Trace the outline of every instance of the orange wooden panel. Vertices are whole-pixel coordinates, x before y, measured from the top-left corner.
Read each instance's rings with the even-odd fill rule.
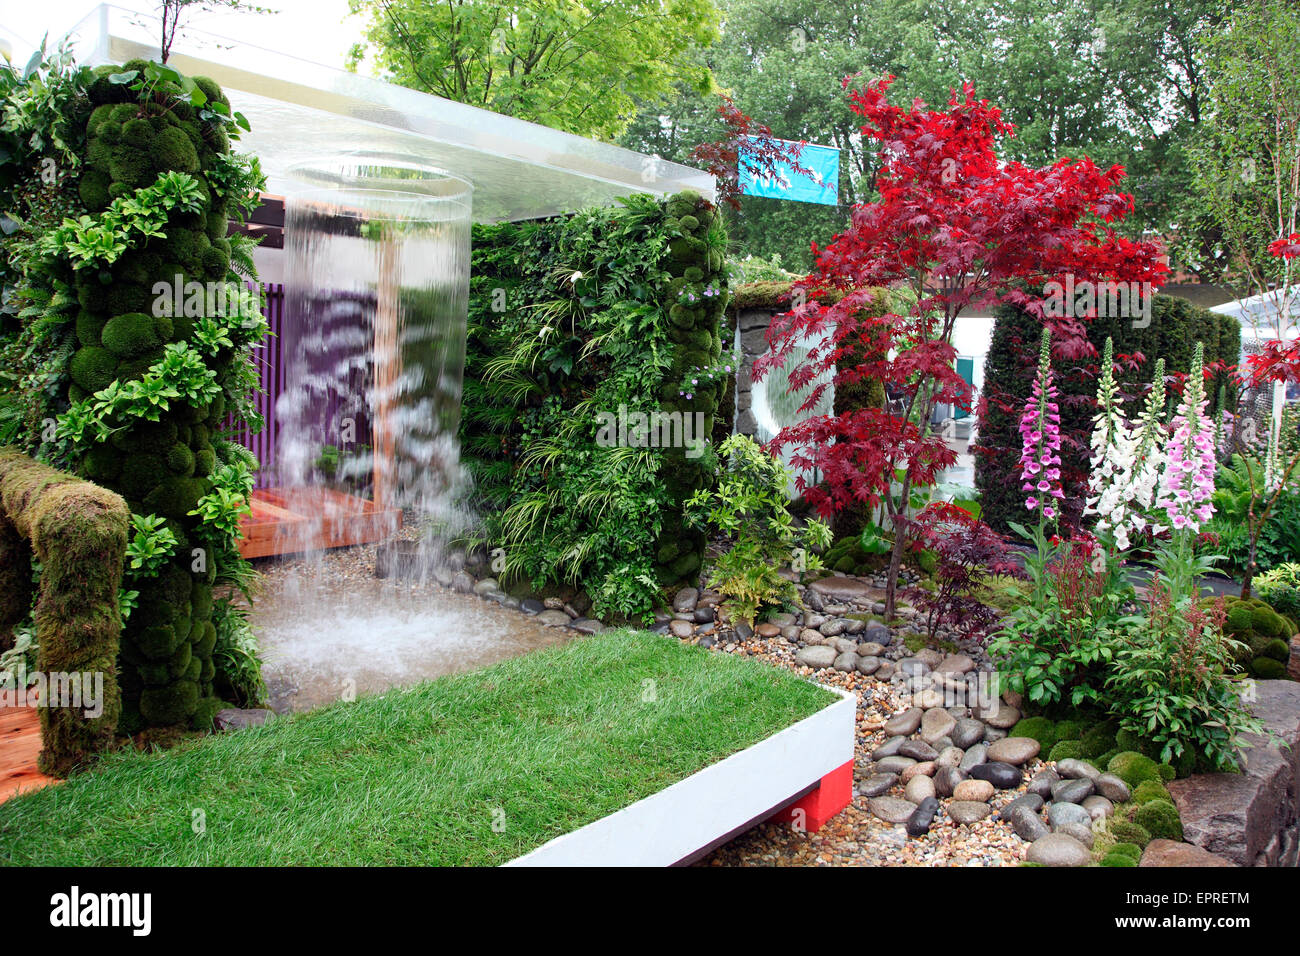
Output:
[[[37,767],[37,759],[42,746],[38,710],[30,707],[0,707],[0,804],[18,793],[36,789],[60,781],[40,773]]]
[[[369,500],[324,488],[269,488],[254,491],[250,503],[251,513],[241,523],[242,539],[239,546],[240,554],[248,558],[370,543],[386,538],[402,526],[401,510],[380,508]]]

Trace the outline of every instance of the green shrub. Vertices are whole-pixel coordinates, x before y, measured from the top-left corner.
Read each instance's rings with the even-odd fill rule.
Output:
[[[1280,614],[1285,615],[1293,621],[1300,619],[1300,563],[1284,563],[1256,576],[1253,580],[1252,585],[1258,595]]]
[[[1152,837],[1181,842],[1183,838],[1183,829],[1177,809],[1171,802],[1153,800],[1140,806],[1133,812],[1132,819],[1133,823],[1145,829]]]

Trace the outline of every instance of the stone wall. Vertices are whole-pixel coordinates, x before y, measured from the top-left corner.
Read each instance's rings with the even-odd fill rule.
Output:
[[[774,316],[784,311],[784,307],[753,307],[740,309],[734,316],[739,356],[736,368],[735,389],[735,429],[738,433],[755,436],[758,428],[752,410],[752,384],[751,371],[755,360],[767,351],[766,333]]]
[[[1252,737],[1244,774],[1199,774],[1167,785],[1176,802],[1182,819],[1185,841],[1240,865],[1295,867],[1300,850],[1300,683],[1283,680],[1258,681],[1256,702],[1252,708],[1272,736]]]

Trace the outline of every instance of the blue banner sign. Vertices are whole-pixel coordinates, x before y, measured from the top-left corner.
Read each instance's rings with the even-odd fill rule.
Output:
[[[811,171],[817,178],[793,170],[788,163],[778,162],[775,176],[757,176],[746,167],[743,143],[739,168],[739,183],[743,194],[748,195],[830,205],[837,205],[840,150],[835,147],[807,144],[803,146],[797,161],[799,165]]]

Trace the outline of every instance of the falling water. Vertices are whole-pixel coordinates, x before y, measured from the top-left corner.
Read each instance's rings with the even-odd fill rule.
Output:
[[[457,442],[468,303],[471,187],[455,177],[402,158],[350,154],[296,170],[304,189],[287,197],[285,210],[286,308],[282,346],[286,385],[275,410],[279,427],[273,481],[284,507],[306,519],[286,527],[282,551],[301,555],[273,572],[275,582],[256,610],[268,677],[279,707],[296,709],[477,664],[553,638],[522,634],[472,599],[454,599],[421,583],[374,580],[369,549],[325,553],[357,520],[373,522],[385,536],[415,541],[414,561],[425,572],[441,559],[440,542],[458,530],[463,520],[455,505],[462,481]],[[359,505],[372,513],[357,519]]]

